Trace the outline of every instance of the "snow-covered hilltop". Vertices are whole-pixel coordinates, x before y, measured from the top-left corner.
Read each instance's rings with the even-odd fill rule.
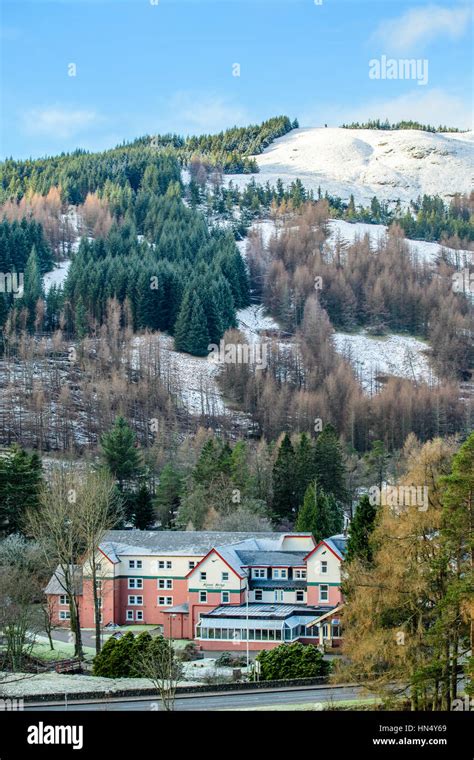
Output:
[[[317,190],[320,185],[323,191],[347,200],[353,193],[356,204],[368,205],[374,196],[381,200],[406,203],[420,195],[441,195],[447,199],[457,192],[469,192],[473,186],[474,163],[474,133],[432,133],[413,130],[384,131],[380,130],[331,128],[296,129],[276,140],[260,155],[255,157],[261,172],[255,175],[229,175],[233,182],[242,186],[254,176],[257,182],[274,184],[279,177],[286,185],[299,178],[307,189]]]

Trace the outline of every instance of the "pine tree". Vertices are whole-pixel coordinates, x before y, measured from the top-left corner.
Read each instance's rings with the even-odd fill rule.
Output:
[[[133,509],[132,522],[135,528],[142,530],[147,530],[151,528],[155,521],[155,515],[151,496],[145,484],[141,484],[140,488],[135,496]]]
[[[142,469],[142,464],[140,452],[136,447],[136,440],[135,435],[123,417],[117,417],[114,424],[113,428],[102,436],[101,441],[102,453],[109,470],[113,476],[117,479],[120,491],[123,491],[125,481],[132,481],[139,477]]]
[[[39,495],[43,482],[41,461],[36,453],[30,455],[15,444],[5,453],[0,455],[0,533],[8,534],[22,532],[25,514],[28,510],[35,509],[39,506]]]
[[[21,301],[28,310],[29,314],[29,325],[32,326],[35,319],[35,313],[37,301],[43,296],[42,279],[36,248],[33,246],[27,261],[24,276],[24,292]]]
[[[329,424],[323,428],[316,441],[315,448],[315,468],[318,485],[321,488],[328,494],[333,494],[337,500],[344,504],[347,502],[346,475],[342,451],[335,428]]]
[[[326,494],[322,489],[318,489],[314,482],[308,485],[304,498],[303,505],[299,511],[295,527],[297,531],[307,532],[311,532],[317,542],[339,533],[342,528],[343,518],[341,509],[337,502],[332,494]]]
[[[75,330],[76,336],[80,339],[84,338],[88,333],[88,323],[86,310],[83,303],[82,298],[80,298],[77,303],[75,311]]]
[[[357,506],[354,517],[349,526],[349,531],[346,556],[345,560],[349,562],[357,558],[362,562],[368,565],[372,562],[373,556],[373,551],[370,542],[371,535],[374,529],[377,510],[375,506],[371,504],[369,497],[363,494]]]
[[[174,468],[172,464],[167,464],[160,473],[159,483],[156,494],[154,505],[157,515],[161,523],[162,528],[169,529],[173,527],[175,518],[180,505],[183,486],[183,480],[181,474]]]
[[[175,346],[176,350],[185,352],[200,356],[207,356],[209,349],[208,347],[210,342],[206,316],[199,296],[193,291],[188,290],[184,297],[176,322],[174,334]]]
[[[276,515],[281,518],[291,518],[298,507],[295,486],[295,454],[288,432],[284,437],[278,452],[277,458],[273,468],[273,493],[272,508]]]
[[[295,482],[296,498],[298,506],[301,506],[309,483],[315,478],[315,472],[314,453],[311,441],[307,434],[303,433],[295,450]]]

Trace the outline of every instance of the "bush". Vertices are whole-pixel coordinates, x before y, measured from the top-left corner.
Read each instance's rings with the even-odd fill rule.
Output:
[[[179,659],[183,662],[187,662],[197,660],[203,657],[202,653],[199,651],[195,642],[188,642],[183,649],[178,655]]]
[[[111,638],[105,643],[101,651],[93,660],[93,675],[112,678],[125,677],[144,677],[143,668],[143,662],[147,653],[157,652],[160,646],[171,646],[168,641],[161,636],[153,637],[146,631],[135,636],[132,632],[128,632],[119,639]]]
[[[224,652],[216,659],[215,663],[216,667],[240,667],[246,665],[246,657],[242,656],[236,656],[229,652]]]
[[[319,677],[324,677],[328,675],[330,666],[316,646],[295,643],[291,644],[283,644],[271,650],[261,651],[256,658],[261,667],[260,680],[264,681]]]

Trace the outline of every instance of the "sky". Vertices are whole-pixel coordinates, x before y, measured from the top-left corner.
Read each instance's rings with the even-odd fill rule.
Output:
[[[2,0],[0,22],[1,58],[1,113],[0,156],[22,158],[51,155],[76,149],[102,150],[139,136],[173,132],[185,135],[215,132],[228,127],[256,123],[281,113],[298,119],[301,127],[339,126],[344,122],[371,118],[408,119],[472,129],[473,80],[472,75],[472,17],[469,2],[453,0],[414,1],[370,0],[53,0]],[[397,61],[407,59],[419,60],[419,74],[407,79]],[[384,56],[397,62],[396,78],[384,78]]]

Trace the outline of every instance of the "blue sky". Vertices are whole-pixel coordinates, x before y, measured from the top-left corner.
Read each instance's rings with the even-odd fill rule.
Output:
[[[48,155],[77,148],[103,149],[140,135],[175,131],[181,134],[212,132],[237,124],[243,125],[283,113],[299,119],[301,126],[337,126],[348,120],[374,117],[409,118],[470,128],[472,103],[472,18],[466,1],[411,2],[384,0],[323,0],[321,6],[310,0],[159,0],[155,6],[152,0],[3,0],[0,32],[2,45],[1,96],[2,117],[1,156],[22,157]],[[423,87],[413,80],[370,80],[369,60],[382,57],[428,59],[430,81]],[[76,65],[76,76],[69,76],[68,65]],[[240,64],[240,76],[232,76],[235,63]]]

